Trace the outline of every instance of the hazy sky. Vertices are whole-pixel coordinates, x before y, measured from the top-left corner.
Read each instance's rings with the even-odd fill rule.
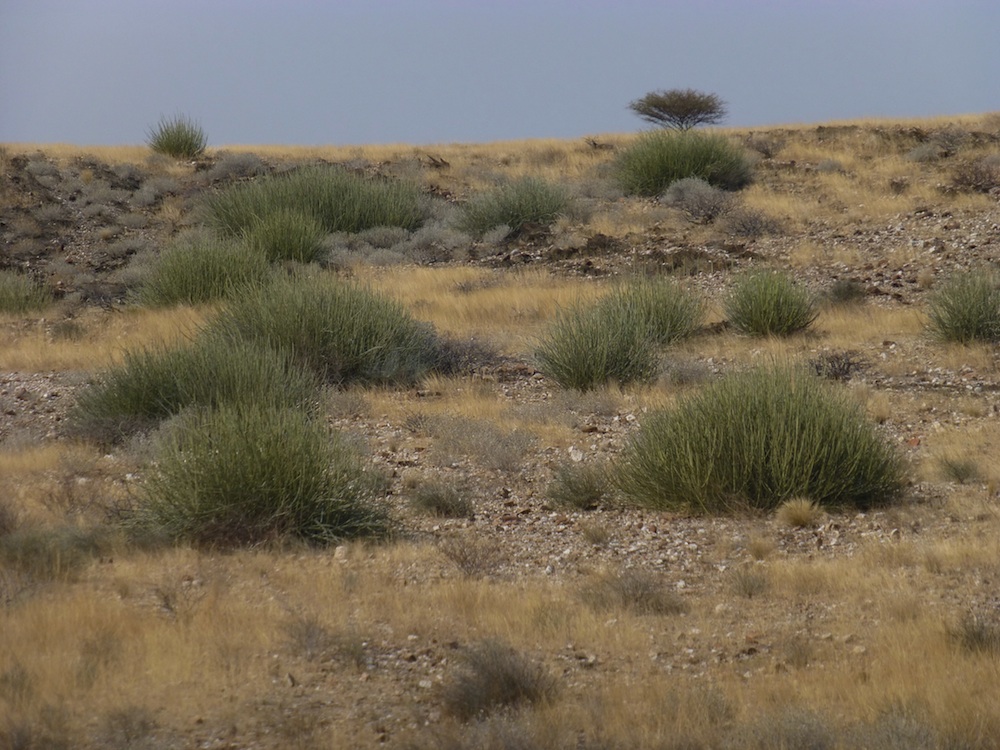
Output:
[[[328,0],[0,0],[0,141],[139,144],[161,116],[182,113],[199,121],[213,144],[325,144],[482,142],[503,139],[565,137],[638,130],[646,126],[626,106],[650,90],[689,87],[718,94],[729,104],[729,125],[813,122],[869,116],[902,117],[1000,111],[1000,0],[583,0]]]

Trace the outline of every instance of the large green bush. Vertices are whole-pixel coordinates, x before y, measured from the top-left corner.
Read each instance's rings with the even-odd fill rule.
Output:
[[[615,471],[616,483],[625,495],[641,506],[713,512],[736,508],[773,509],[791,497],[804,497],[824,505],[845,505],[865,508],[886,503],[899,496],[904,484],[903,464],[897,450],[866,420],[859,406],[847,395],[806,372],[789,366],[775,365],[728,376],[680,402],[676,407],[650,415],[626,448]]]
[[[233,296],[252,286],[263,284],[271,272],[267,259],[263,253],[242,243],[210,237],[199,237],[191,241],[179,243],[165,250],[145,272],[138,285],[137,296],[139,303],[150,306],[166,306],[178,304],[201,304]]]
[[[386,514],[373,502],[378,480],[366,471],[360,459],[345,441],[311,420],[301,411],[254,404],[238,404],[188,412],[159,435],[156,460],[144,483],[132,522],[140,531],[212,547],[262,543],[290,537],[322,542],[382,533],[388,529]]]
[[[728,190],[736,190],[748,185],[752,178],[751,164],[744,151],[722,135],[691,132],[678,132],[660,130],[643,133],[632,145],[621,152],[615,164],[615,173],[621,186],[627,193],[648,196],[659,195],[677,180],[698,177],[713,186]]]
[[[263,219],[277,212],[295,211],[313,218],[325,232],[357,232],[376,227],[392,226],[412,230],[418,228],[425,219],[425,208],[419,187],[414,184],[359,175],[337,167],[319,165],[303,167],[287,173],[262,177],[252,182],[236,184],[208,198],[205,206],[209,223],[225,235],[238,236],[251,229]]]
[[[478,238],[497,226],[506,226],[515,232],[530,223],[549,225],[567,210],[570,202],[569,194],[563,187],[535,178],[527,177],[501,186],[476,196],[463,206],[457,224],[458,229]]]
[[[943,340],[964,343],[979,341],[990,342],[1000,340],[1000,281],[994,273],[960,273],[953,276],[932,293],[929,302],[929,328],[934,335]]]
[[[213,407],[228,403],[250,403],[283,407],[307,409],[318,400],[318,384],[316,379],[293,362],[291,356],[252,343],[215,337],[201,337],[189,346],[169,349],[159,348],[127,353],[122,363],[99,375],[80,395],[73,414],[74,422],[82,433],[106,442],[113,442],[192,406]]]
[[[147,143],[154,152],[166,155],[175,158],[194,158],[201,155],[205,150],[207,143],[206,135],[198,123],[183,115],[179,115],[172,117],[162,117],[154,128],[148,132]]]
[[[268,286],[254,289],[229,305],[207,328],[207,335],[254,342],[289,353],[328,382],[411,383],[431,369],[438,360],[438,340],[430,326],[414,320],[398,302],[356,285],[325,276],[280,278]]]
[[[787,336],[807,329],[818,315],[813,298],[807,289],[798,285],[785,274],[776,272],[760,272],[747,275],[738,281],[725,303],[725,311],[730,324],[741,332],[756,336]]]

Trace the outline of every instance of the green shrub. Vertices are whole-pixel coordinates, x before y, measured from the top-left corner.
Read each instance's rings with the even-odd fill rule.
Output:
[[[207,144],[207,138],[202,128],[194,121],[182,115],[178,115],[171,118],[162,117],[156,126],[148,133],[147,144],[154,152],[177,158],[195,158],[203,153]]]
[[[245,229],[244,236],[249,247],[258,252],[272,262],[281,261],[293,261],[303,263],[309,263],[318,260],[323,250],[323,240],[325,233],[319,221],[312,216],[296,209],[281,208],[255,219],[251,225]]]
[[[890,502],[901,492],[904,480],[903,466],[896,450],[869,424],[855,402],[805,371],[778,364],[729,376],[680,402],[676,407],[648,417],[623,454],[614,476],[621,491],[640,505],[658,508],[682,508],[714,513],[738,506],[772,510],[791,497],[804,497],[822,505],[850,505],[864,508]]]
[[[658,344],[667,345],[691,335],[700,327],[703,317],[704,307],[700,299],[670,280],[656,280],[637,278],[624,283],[600,300],[596,307],[596,313],[607,318],[631,322]]]
[[[565,189],[536,178],[529,177],[505,184],[485,193],[476,196],[463,206],[457,224],[458,229],[476,237],[482,237],[486,232],[499,226],[506,226],[515,232],[530,223],[549,225],[567,210],[570,202],[569,195]]]
[[[737,190],[750,183],[752,176],[751,164],[744,152],[722,135],[659,130],[641,134],[633,145],[623,150],[616,161],[615,170],[618,181],[626,193],[649,196],[659,195],[673,182],[686,178],[697,177],[716,187],[728,190]]]
[[[264,283],[272,271],[264,254],[237,242],[202,237],[194,241],[174,245],[163,252],[141,278],[137,291],[139,303],[150,306],[166,306],[180,304],[200,304],[230,297],[243,292],[250,287]]]
[[[243,544],[254,544],[290,537],[322,542],[387,532],[386,514],[373,502],[376,484],[346,442],[298,410],[253,404],[238,404],[188,412],[160,436],[155,463],[145,481],[131,524],[138,530],[203,545],[228,547]]]
[[[26,275],[13,271],[0,271],[0,314],[13,314],[18,315],[38,311],[52,302],[52,296],[48,289],[39,284]]]
[[[319,165],[305,167],[283,174],[266,176],[251,182],[237,184],[211,196],[206,203],[207,218],[210,224],[223,233],[235,237],[250,229],[263,217],[282,211],[297,211],[314,218],[325,232],[357,232],[376,227],[400,227],[410,230],[418,228],[426,217],[420,189],[417,185],[398,181],[365,177],[336,167]]]
[[[1000,283],[994,273],[979,273],[969,272],[954,275],[931,294],[929,301],[929,328],[934,335],[942,340],[967,344],[976,341],[994,342],[1000,340]]]
[[[758,336],[778,335],[785,336],[799,332],[809,327],[818,315],[810,292],[796,284],[784,274],[773,272],[762,272],[748,275],[739,280],[725,304],[725,311],[730,324],[743,333]]]
[[[247,342],[202,336],[189,347],[170,349],[150,349],[126,354],[123,362],[100,375],[80,394],[73,416],[78,430],[103,442],[114,442],[135,431],[149,428],[159,421],[191,406],[213,407],[226,403],[253,403],[294,408],[308,407],[319,399],[316,380],[291,361],[290,356]]]
[[[208,328],[208,334],[249,341],[292,353],[297,360],[330,383],[412,383],[427,372],[437,360],[437,339],[430,327],[414,320],[399,303],[359,286],[320,276],[276,279],[270,286],[253,289],[225,309]]]
[[[659,370],[659,359],[655,342],[647,335],[648,331],[631,316],[598,308],[586,309],[578,307],[559,312],[535,352],[543,373],[563,387],[586,391],[611,382],[625,384],[652,380]]]

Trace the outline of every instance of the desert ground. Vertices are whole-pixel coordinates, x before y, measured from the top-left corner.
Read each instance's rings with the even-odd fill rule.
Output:
[[[627,196],[613,183],[611,164],[636,135],[600,135],[588,140],[373,147],[214,147],[193,161],[153,155],[148,148],[5,144],[0,152],[0,270],[26,274],[52,294],[41,310],[0,315],[0,748],[1000,748],[1000,375],[996,343],[944,343],[928,333],[928,298],[955,272],[994,270],[1000,260],[1000,114],[911,121],[869,121],[719,131],[752,156],[753,180],[720,218],[700,219],[658,198]],[[142,347],[178,345],[194,336],[225,304],[153,306],[137,303],[133,293],[166,246],[202,228],[205,196],[299,165],[318,161],[377,178],[416,182],[434,207],[423,227],[414,231],[330,235],[314,272],[352,279],[401,303],[414,318],[490,352],[456,374],[430,374],[413,385],[327,387],[322,400],[323,424],[350,440],[385,481],[380,500],[394,520],[391,538],[315,545],[285,539],[226,548],[190,543],[137,543],[116,522],[150,472],[150,435],[106,445],[74,428],[73,406],[94,378]],[[611,467],[647,418],[735,371],[773,360],[800,362],[852,399],[905,460],[907,483],[898,502],[866,510],[812,507],[706,514],[639,507],[599,483],[590,501],[565,476]],[[563,389],[539,367],[535,349],[559,311],[600,299],[622,279],[668,277],[705,300],[708,316],[697,334],[663,349],[659,376],[647,383]],[[815,295],[818,316],[808,331],[785,337],[747,337],[726,323],[723,302],[738,277],[756,269],[782,269]],[[472,237],[453,228],[455,211],[497,181],[530,176],[561,184],[573,205],[553,223]],[[523,700],[495,709],[488,696],[501,678],[523,687]]]

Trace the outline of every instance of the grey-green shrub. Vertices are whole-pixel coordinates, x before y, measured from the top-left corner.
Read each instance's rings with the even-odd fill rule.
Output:
[[[557,505],[582,511],[594,510],[610,496],[611,486],[607,467],[602,463],[587,462],[589,463],[564,463],[556,468],[553,479],[546,488],[546,496]]]
[[[153,307],[181,304],[200,304],[227,298],[243,292],[250,287],[262,285],[272,272],[263,252],[251,248],[243,243],[211,237],[200,237],[195,240],[176,244],[163,252],[141,277],[137,290],[138,302]]]
[[[40,310],[52,302],[52,295],[49,290],[26,275],[15,271],[5,270],[0,272],[0,314],[23,314]]]
[[[620,153],[615,163],[615,173],[619,183],[626,193],[647,196],[659,195],[677,180],[694,177],[699,178],[714,186],[727,190],[736,190],[748,185],[752,178],[751,163],[744,151],[722,135],[691,132],[676,132],[658,130],[642,134],[633,144]]]
[[[309,263],[318,260],[324,251],[323,240],[326,234],[320,222],[313,216],[294,208],[280,208],[255,219],[244,231],[245,242],[252,250],[261,254],[271,262],[290,261]]]
[[[955,274],[935,290],[930,296],[928,304],[929,329],[939,339],[967,344],[976,341],[990,342],[1000,340],[1000,280],[993,272],[970,272]]]
[[[244,403],[188,412],[160,436],[156,459],[146,478],[130,523],[139,531],[197,544],[221,547],[268,542],[290,537],[319,542],[386,533],[389,520],[373,499],[377,485],[349,444],[298,410]]]
[[[818,315],[813,298],[807,289],[798,285],[785,274],[776,272],[757,272],[745,276],[738,281],[725,303],[725,311],[730,324],[739,331],[753,336],[787,336],[807,329]]]
[[[543,373],[563,387],[586,391],[611,382],[626,384],[652,380],[659,370],[659,357],[655,341],[647,334],[647,330],[630,315],[609,314],[601,309],[586,309],[579,306],[559,312],[541,340],[534,354]]]
[[[791,497],[804,497],[822,505],[845,505],[863,508],[889,503],[902,492],[905,470],[897,450],[867,421],[856,401],[802,369],[784,365],[772,365],[729,376],[682,400],[676,407],[650,415],[625,449],[615,471],[616,484],[626,496],[639,505],[656,508],[675,508],[705,512],[721,512],[734,507],[771,510]]]
[[[198,123],[183,115],[177,115],[173,117],[162,117],[155,127],[151,129],[147,135],[147,144],[154,152],[177,158],[194,158],[202,154],[205,150],[207,143],[206,135]]]
[[[98,375],[79,397],[73,413],[73,421],[81,432],[104,442],[113,442],[192,406],[216,407],[228,403],[251,403],[308,410],[318,402],[318,384],[315,378],[292,361],[292,356],[250,342],[202,336],[191,345],[177,348],[155,348],[126,353],[123,362]]]
[[[208,335],[253,342],[292,354],[296,360],[330,383],[412,383],[431,369],[437,360],[437,338],[430,326],[414,320],[398,302],[360,286],[324,276],[279,278],[266,287],[254,288],[226,307],[208,327]]]
[[[333,166],[316,165],[304,167],[282,174],[264,176],[251,182],[236,184],[209,197],[205,204],[208,223],[224,234],[235,237],[253,227],[260,219],[278,211],[298,211],[314,218],[326,233],[341,232],[357,232],[376,227],[395,226],[410,230],[418,228],[427,216],[424,202],[418,185],[398,181],[364,176]]]
[[[497,187],[474,197],[462,207],[457,223],[458,229],[476,237],[481,237],[490,230],[502,225],[516,231],[530,223],[549,225],[565,213],[570,204],[569,194],[564,188],[537,178],[527,177]]]
[[[659,344],[666,345],[691,335],[700,327],[704,314],[704,306],[700,298],[680,286],[671,280],[636,278],[627,281],[617,287],[599,301],[595,308],[596,314],[609,318],[628,321],[644,330],[646,335]]]
[[[687,177],[672,182],[662,196],[662,202],[681,210],[695,223],[711,223],[732,206],[733,196],[720,188],[714,187],[701,177]]]

